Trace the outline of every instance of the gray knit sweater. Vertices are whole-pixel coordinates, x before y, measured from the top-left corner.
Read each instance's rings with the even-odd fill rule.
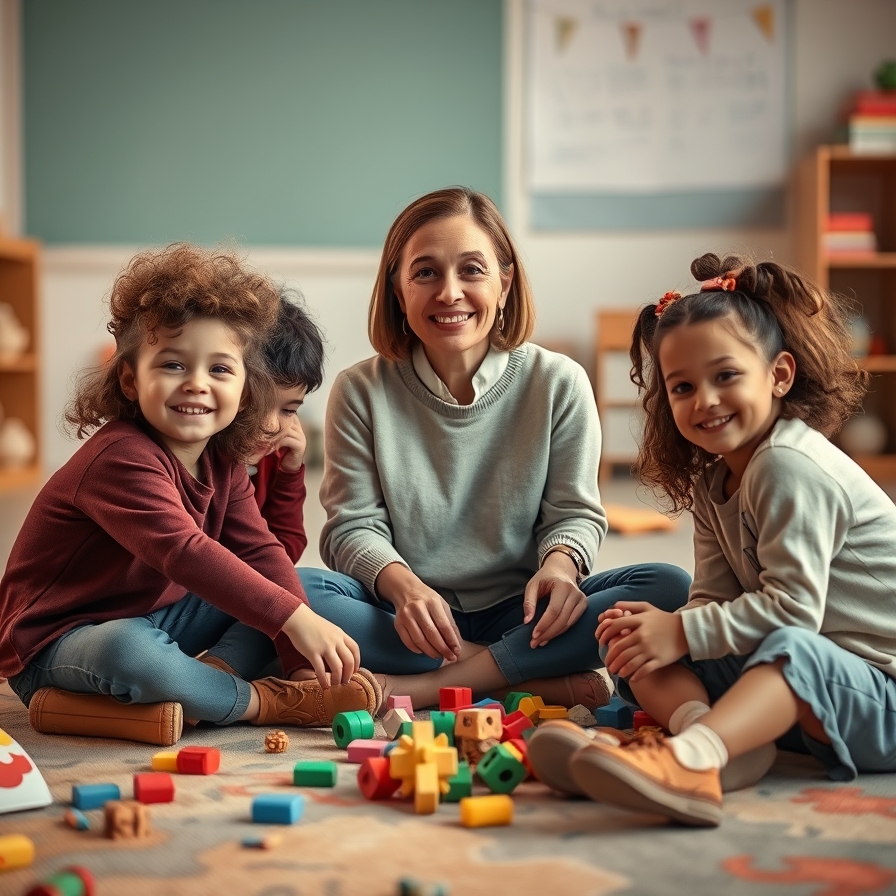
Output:
[[[722,490],[727,467],[722,461],[709,470],[695,497],[695,575],[688,604],[680,611],[691,656],[700,659],[751,653],[765,636],[781,626],[794,626],[818,632],[896,678],[896,505],[868,475],[828,440],[801,421],[781,419],[750,460],[738,491],[727,501]]]
[[[375,356],[340,373],[331,390],[326,419],[324,473],[320,496],[328,518],[321,533],[320,553],[327,566],[358,579],[372,591],[377,574],[389,563],[401,561],[456,609],[475,612],[522,593],[548,547],[565,544],[579,549],[590,571],[608,526],[596,483],[601,436],[593,393],[584,369],[567,357],[528,343],[511,352],[507,368],[490,390],[471,405],[453,405],[436,398],[420,381],[410,360],[394,363]]]

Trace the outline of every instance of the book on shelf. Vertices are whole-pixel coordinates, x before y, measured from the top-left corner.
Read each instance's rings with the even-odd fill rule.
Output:
[[[862,153],[872,153],[876,152],[889,153],[896,152],[896,115],[864,115],[854,114],[849,116],[848,123],[848,140],[850,148],[855,152]]]
[[[896,90],[862,90],[857,92],[854,98],[851,110],[852,114],[863,116],[896,116]]]
[[[832,212],[827,216],[826,227],[827,231],[874,231],[873,216],[867,212],[860,212],[850,211],[848,212]]]
[[[874,253],[878,250],[876,236],[873,232],[847,231],[840,232],[834,231],[829,231],[822,234],[822,248],[828,253],[844,253],[848,254],[859,253]]]

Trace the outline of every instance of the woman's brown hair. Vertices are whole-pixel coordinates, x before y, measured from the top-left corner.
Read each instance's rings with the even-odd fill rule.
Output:
[[[210,443],[235,460],[245,460],[267,433],[266,423],[276,402],[277,390],[264,362],[261,346],[278,316],[279,291],[267,277],[247,269],[233,250],[207,250],[184,242],[137,254],[117,277],[109,298],[110,320],[106,327],[115,339],[115,351],[107,363],[84,373],[63,417],[68,429],[81,439],[110,420],[140,419],[139,405],[124,394],[119,376],[124,363],[136,367],[138,352],[144,341],[154,344],[158,328],[179,328],[195,317],[213,317],[222,321],[233,331],[242,347],[246,377],[241,408],[231,425],[213,436]]]
[[[504,308],[502,329],[492,328],[491,341],[499,349],[510,350],[526,342],[531,337],[535,321],[535,307],[528,280],[517,251],[503,218],[492,200],[486,195],[465,187],[451,187],[429,193],[414,201],[399,214],[390,228],[386,238],[368,312],[368,332],[370,341],[376,351],[385,358],[396,361],[410,357],[416,336],[402,328],[404,317],[395,293],[393,282],[406,244],[418,229],[433,220],[464,215],[468,216],[489,235],[503,273],[514,272]]]
[[[679,326],[732,317],[769,363],[781,351],[791,352],[797,365],[793,385],[782,401],[784,418],[798,418],[830,438],[859,408],[870,378],[852,357],[848,323],[852,305],[843,297],[825,292],[797,272],[772,262],[756,262],[733,254],[722,259],[709,252],[692,262],[691,273],[699,282],[721,277],[735,280],[735,291],[704,291],[671,300],[657,315],[658,305],[644,306],[635,324],[630,352],[632,364],[631,378],[641,393],[646,419],[636,464],[637,477],[663,498],[673,513],[692,508],[694,483],[717,458],[683,437],[675,424],[659,364],[659,350],[664,336]]]

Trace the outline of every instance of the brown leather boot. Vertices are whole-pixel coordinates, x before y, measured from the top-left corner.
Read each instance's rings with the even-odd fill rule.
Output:
[[[568,709],[576,705],[582,705],[592,712],[596,709],[607,704],[612,696],[605,676],[597,671],[587,671],[568,675],[531,680],[501,690],[490,695],[502,699],[509,692],[527,692],[542,698],[546,705],[562,705]]]
[[[258,693],[261,711],[252,724],[269,726],[330,727],[337,713],[352,711],[365,710],[374,716],[382,703],[382,690],[375,678],[367,670],[361,669],[353,675],[347,685],[336,684],[326,689],[322,688],[316,679],[293,681],[275,678],[259,679],[251,683]]]
[[[112,697],[100,694],[82,694],[51,687],[39,689],[34,695],[29,706],[29,720],[35,730],[42,733],[116,738],[169,747],[180,739],[183,727],[183,716],[181,704],[176,702],[166,702],[147,704],[123,703]]]

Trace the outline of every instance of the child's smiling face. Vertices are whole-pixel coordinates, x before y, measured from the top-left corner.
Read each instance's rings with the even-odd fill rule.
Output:
[[[198,459],[211,437],[231,424],[239,411],[246,379],[242,346],[231,328],[217,318],[201,317],[192,319],[179,329],[159,327],[155,344],[144,341],[138,354],[135,367],[123,363],[119,378],[125,395],[136,400],[146,421],[158,434],[163,442],[194,475]]]
[[[663,337],[658,354],[660,370],[676,426],[684,437],[709,453],[723,457],[732,473],[731,487],[736,488],[750,459],[781,413],[781,399],[792,384],[795,365],[789,352],[781,352],[769,362],[756,348],[734,318],[729,317],[678,326]]]

